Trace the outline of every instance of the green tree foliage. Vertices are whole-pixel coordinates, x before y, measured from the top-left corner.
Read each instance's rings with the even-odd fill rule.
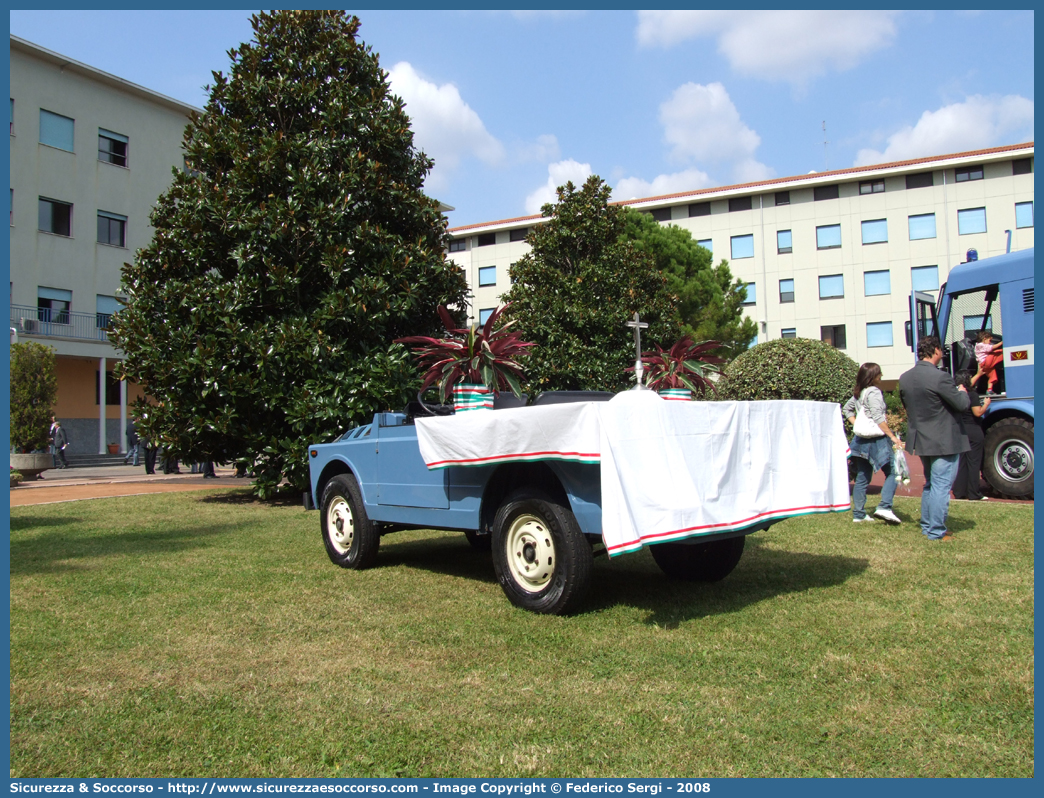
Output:
[[[727,400],[753,400],[794,399],[843,403],[851,396],[859,366],[843,352],[823,342],[812,339],[795,338],[773,340],[757,345],[738,357],[725,368],[724,377],[719,384],[718,397]]]
[[[216,72],[205,111],[191,120],[183,138],[189,170],[179,171],[153,213],[154,239],[122,273],[129,306],[116,315],[113,341],[125,352],[124,373],[143,387],[150,400],[136,407],[142,434],[187,459],[257,460],[258,492],[267,496],[284,478],[299,489],[307,484],[306,444],[326,439],[380,409],[402,406],[417,380],[406,349],[391,342],[397,337],[440,330],[437,305],[464,306],[467,286],[460,271],[445,259],[445,223],[436,203],[421,192],[432,161],[416,149],[402,100],[392,95],[376,54],[357,38],[360,21],[341,12],[268,12],[252,18],[254,39],[231,52],[230,76]]]
[[[525,363],[526,377],[524,385],[531,393],[547,390],[619,390],[627,387],[629,377],[625,370],[636,361],[632,331],[624,324],[637,312],[650,326],[643,334],[643,344],[671,344],[680,334],[674,300],[651,258],[620,238],[625,224],[621,208],[609,205],[610,187],[594,175],[579,190],[571,182],[557,189],[558,203],[545,205],[541,212],[549,221],[534,228],[527,239],[533,248],[512,267],[513,286],[504,297],[521,338],[536,343]]]
[[[689,232],[675,225],[661,225],[649,215],[629,208],[624,211],[625,223],[621,238],[652,257],[656,267],[666,277],[668,290],[678,298],[678,311],[683,332],[695,341],[716,340],[723,343],[719,353],[728,360],[745,351],[758,332],[755,321],[743,315],[742,304],[745,300],[745,287],[743,282],[733,277],[727,261],[723,259],[717,266],[713,265],[711,252],[697,244]]]
[[[20,452],[29,452],[45,448],[48,444],[52,410],[57,394],[57,379],[55,373],[55,356],[53,348],[30,341],[10,345],[10,443]]]

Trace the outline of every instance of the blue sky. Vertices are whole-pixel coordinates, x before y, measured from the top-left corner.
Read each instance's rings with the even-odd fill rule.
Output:
[[[536,213],[553,196],[553,185],[598,173],[622,199],[1023,142],[1033,139],[1034,54],[1033,11],[802,11],[380,11],[359,11],[362,39],[376,51],[413,119],[417,142],[437,163],[427,182],[428,193],[457,208],[448,215],[452,227]],[[249,11],[64,11],[10,11],[11,33],[85,63],[196,106],[204,105],[212,70],[228,71],[227,50],[251,38]]]

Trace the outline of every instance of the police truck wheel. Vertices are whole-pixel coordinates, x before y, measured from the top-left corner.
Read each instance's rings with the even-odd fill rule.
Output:
[[[714,582],[722,580],[732,572],[741,558],[745,544],[745,535],[702,543],[664,543],[651,546],[650,551],[655,562],[666,575],[672,578],[685,581]]]
[[[548,614],[564,614],[574,610],[582,601],[590,582],[593,559],[591,548],[571,511],[542,492],[535,490],[520,490],[511,495],[496,513],[492,533],[492,542],[494,565],[498,581],[510,601],[517,606],[534,612]]]
[[[341,567],[360,570],[370,567],[375,563],[380,540],[379,532],[367,517],[358,485],[353,475],[342,474],[332,478],[324,490],[320,508],[320,516],[323,541],[328,555],[332,562]]]
[[[987,480],[995,490],[1006,496],[1020,498],[1032,495],[1034,490],[1034,436],[1033,427],[1023,419],[1009,418],[996,423],[989,428],[985,437],[983,470]]]

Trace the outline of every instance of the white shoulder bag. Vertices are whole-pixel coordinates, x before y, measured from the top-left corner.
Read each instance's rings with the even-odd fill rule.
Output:
[[[860,437],[869,439],[883,437],[885,433],[881,430],[879,425],[870,418],[864,407],[864,399],[866,391],[865,390],[858,400],[857,413],[853,427],[854,434]]]

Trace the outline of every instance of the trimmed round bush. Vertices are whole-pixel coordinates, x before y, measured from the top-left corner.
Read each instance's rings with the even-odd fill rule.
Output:
[[[819,340],[796,338],[772,340],[755,346],[739,356],[725,367],[723,379],[718,383],[717,398],[742,401],[757,400],[792,399],[843,403],[851,396],[859,366],[843,352]]]

